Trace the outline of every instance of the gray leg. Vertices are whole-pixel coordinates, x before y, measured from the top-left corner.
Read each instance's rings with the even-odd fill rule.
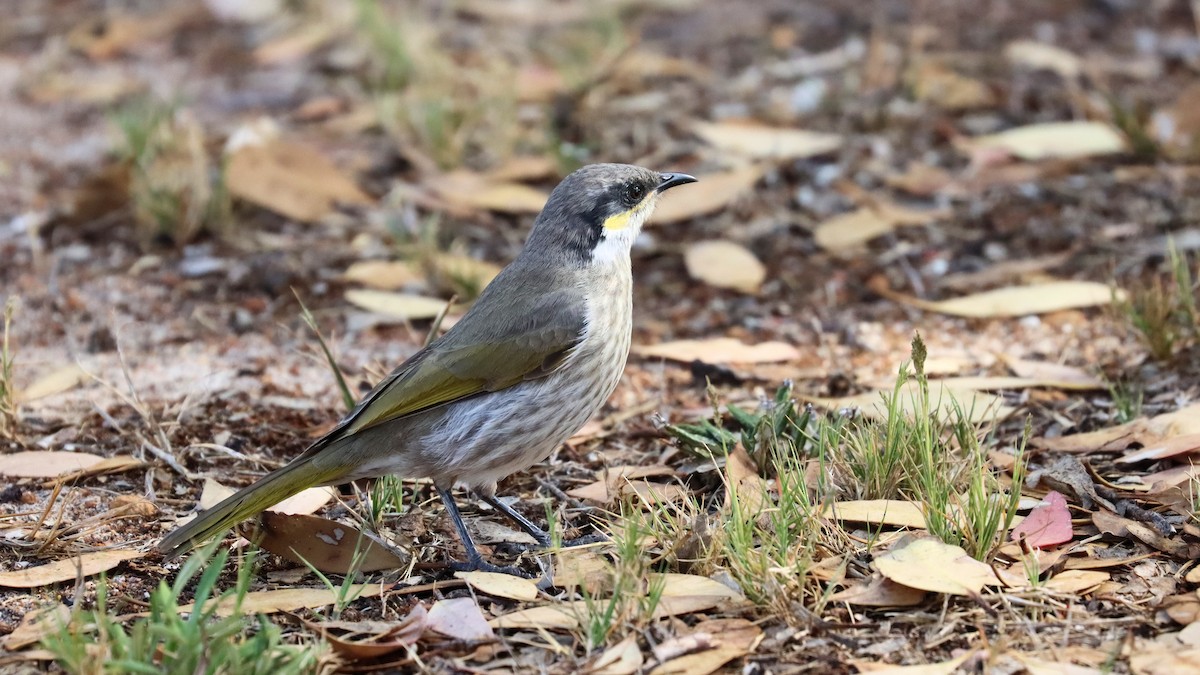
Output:
[[[528,576],[518,568],[513,566],[502,567],[486,562],[478,551],[467,529],[457,506],[449,490],[437,487],[438,492],[453,523],[465,550],[467,558],[467,562],[451,562],[450,567],[457,571],[479,571],[494,572],[524,577]]]

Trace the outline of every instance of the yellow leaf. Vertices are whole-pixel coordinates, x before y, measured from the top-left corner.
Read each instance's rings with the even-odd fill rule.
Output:
[[[748,345],[732,338],[715,338],[704,340],[682,340],[651,345],[642,345],[634,346],[632,351],[640,356],[661,358],[690,363],[696,359],[706,363],[767,363],[794,360],[800,357],[799,351],[793,346],[780,342],[768,342]]]
[[[918,538],[875,558],[875,565],[879,572],[896,583],[926,591],[956,595],[977,595],[985,585],[1000,585],[999,580],[990,566],[972,558],[960,547],[950,545],[934,538]]]
[[[976,294],[940,301],[927,301],[883,288],[877,284],[873,288],[882,295],[897,302],[930,311],[957,316],[976,318],[1016,317],[1111,304],[1115,298],[1123,298],[1123,293],[1104,284],[1084,281],[1054,281],[1045,283],[1001,288]]]
[[[924,225],[946,216],[947,212],[943,210],[919,211],[908,209],[883,202],[868,207],[864,207],[852,212],[836,216],[817,225],[813,233],[815,242],[828,251],[839,252],[860,247],[875,238],[904,225]]]
[[[1072,159],[1123,153],[1127,150],[1126,140],[1120,132],[1106,122],[1071,121],[1028,125],[989,135],[974,137],[964,143],[973,150],[986,149],[1000,149],[1022,160],[1033,161],[1047,159]]]
[[[358,283],[380,290],[396,290],[423,280],[423,276],[414,270],[407,264],[400,261],[378,260],[358,261],[349,266],[341,277],[347,281]]]
[[[907,501],[881,499],[877,500],[856,500],[832,503],[827,507],[825,515],[841,521],[846,521],[922,529],[926,527],[923,511],[918,505]]]
[[[753,253],[739,244],[726,240],[711,240],[698,242],[687,247],[684,256],[685,265],[691,277],[715,287],[733,289],[748,293],[756,293],[766,277],[766,269]]]
[[[791,160],[827,154],[840,148],[842,144],[841,136],[834,134],[815,132],[798,129],[770,127],[754,124],[729,122],[725,123],[694,122],[691,129],[708,144],[722,151],[742,155],[752,159]]]
[[[17,403],[24,403],[67,391],[86,381],[88,375],[76,364],[70,364],[55,370],[40,378],[29,386],[16,392],[15,398]]]
[[[478,592],[497,597],[521,601],[529,601],[537,598],[539,592],[537,586],[530,580],[506,574],[478,571],[470,572],[456,572],[455,576],[465,581]]]

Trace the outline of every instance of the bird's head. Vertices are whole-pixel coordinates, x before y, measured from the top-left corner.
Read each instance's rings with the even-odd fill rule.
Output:
[[[627,255],[642,226],[653,210],[659,195],[669,188],[697,181],[693,176],[679,173],[662,173],[631,165],[617,164],[594,164],[582,168],[569,175],[555,188],[535,223],[526,246],[527,251],[538,253],[557,251],[564,253],[567,260],[584,265],[622,259]]]

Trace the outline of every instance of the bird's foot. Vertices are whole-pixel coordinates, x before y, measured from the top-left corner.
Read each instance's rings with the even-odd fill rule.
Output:
[[[452,570],[466,572],[478,571],[505,574],[530,579],[535,577],[514,566],[499,566],[488,562],[480,556],[469,557],[467,561],[451,561],[448,565]]]

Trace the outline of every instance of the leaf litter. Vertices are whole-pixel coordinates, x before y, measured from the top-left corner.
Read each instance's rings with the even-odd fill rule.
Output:
[[[515,557],[526,571],[552,565],[556,585],[475,575],[458,580],[436,564],[457,551],[426,486],[406,480],[395,502],[374,503],[390,538],[415,557],[365,574],[339,620],[336,587],[303,588],[296,561],[267,555],[247,611],[295,612],[270,618],[299,642],[327,633],[343,658],[374,664],[414,652],[433,665],[511,658],[512,668],[545,669],[551,658],[605,672],[693,672],[816,664],[836,672],[896,665],[946,673],[969,660],[1019,669],[1129,667],[1134,673],[1186,667],[1197,615],[1195,557],[1196,374],[1185,343],[1176,362],[1155,363],[1120,324],[1158,260],[1122,255],[1167,232],[1185,243],[1195,184],[1188,70],[1174,42],[1145,37],[1173,27],[1140,6],[1121,9],[1112,31],[1074,31],[1091,10],[1070,7],[1033,32],[1024,13],[989,18],[988,36],[961,38],[922,14],[860,33],[822,28],[854,11],[834,2],[813,19],[804,2],[777,16],[746,8],[744,29],[708,3],[648,6],[620,23],[636,47],[608,44],[578,61],[558,42],[591,16],[549,5],[472,2],[430,24],[457,36],[444,90],[385,67],[388,47],[345,18],[289,7],[238,20],[200,7],[111,14],[103,31],[86,8],[64,9],[61,25],[76,27],[64,44],[53,21],[22,21],[34,33],[0,58],[37,66],[0,105],[17,138],[37,138],[50,162],[9,141],[4,156],[37,176],[0,189],[0,201],[16,218],[0,239],[5,289],[28,304],[16,326],[16,436],[3,435],[0,464],[33,449],[54,454],[5,473],[3,575],[29,572],[41,585],[0,595],[6,650],[36,648],[35,607],[65,599],[89,608],[106,548],[132,557],[108,568],[109,597],[139,599],[177,568],[137,554],[194,505],[204,475],[241,485],[296,454],[338,415],[328,371],[308,358],[286,288],[297,285],[312,302],[352,386],[368,385],[420,345],[462,276],[480,289],[512,255],[555,181],[579,161],[634,161],[700,176],[702,188],[667,195],[634,251],[637,350],[600,434],[583,434],[548,463],[501,486],[526,513],[578,531],[647,513],[690,533],[645,535],[632,562],[616,543]],[[968,578],[934,591],[902,585],[882,572],[922,587],[921,565],[958,569],[958,553],[916,554],[903,532],[925,532],[925,512],[899,494],[887,499],[826,498],[801,533],[821,546],[784,560],[750,559],[759,572],[731,580],[732,501],[747,499],[762,527],[785,503],[787,483],[752,439],[779,379],[795,377],[793,397],[830,407],[824,421],[874,414],[916,329],[929,340],[934,388],[978,410],[993,467],[1023,493],[1023,519],[989,562],[1003,585]],[[135,92],[168,91],[154,64],[202,62],[166,127],[186,142],[144,166],[189,178],[192,186],[157,202],[158,181],[102,180],[106,111]],[[324,490],[265,518],[304,527],[275,550],[367,530]],[[733,437],[707,464],[662,439],[648,412],[690,422],[714,412]],[[234,201],[223,228],[192,232],[196,185],[220,173]],[[515,108],[479,81],[456,81],[482,63],[505,63],[519,74]],[[595,598],[647,603],[593,640]],[[470,107],[509,124],[482,126],[458,109],[420,118],[432,102],[479,98]],[[671,593],[650,610],[651,586],[620,586],[639,559]],[[752,596],[781,578],[803,589],[786,609]],[[219,273],[189,273],[183,243],[222,263]],[[1011,474],[1028,417],[1032,483]],[[671,539],[705,541],[707,558],[674,559]],[[387,107],[389,77],[404,81],[402,116]],[[392,301],[391,321],[344,320]],[[1003,631],[1035,614],[1047,637]],[[506,557],[502,530],[480,539],[486,555]],[[75,364],[122,388],[81,387]],[[377,297],[356,305],[362,291],[404,292],[425,304]],[[413,241],[435,241],[439,256],[408,257]],[[268,111],[273,120],[245,125],[231,110]],[[439,50],[419,50],[420,72],[437,71]],[[250,87],[266,64],[282,89]],[[79,59],[61,60],[38,45],[66,44]],[[1142,32],[1137,53],[1124,48],[1126,25]],[[818,486],[822,467],[812,462],[796,474]],[[196,43],[204,53],[181,59],[176,46]],[[554,630],[554,655],[532,646]],[[722,242],[698,262],[695,243]],[[526,627],[486,628],[505,617]],[[91,454],[101,462],[60,467]]]

